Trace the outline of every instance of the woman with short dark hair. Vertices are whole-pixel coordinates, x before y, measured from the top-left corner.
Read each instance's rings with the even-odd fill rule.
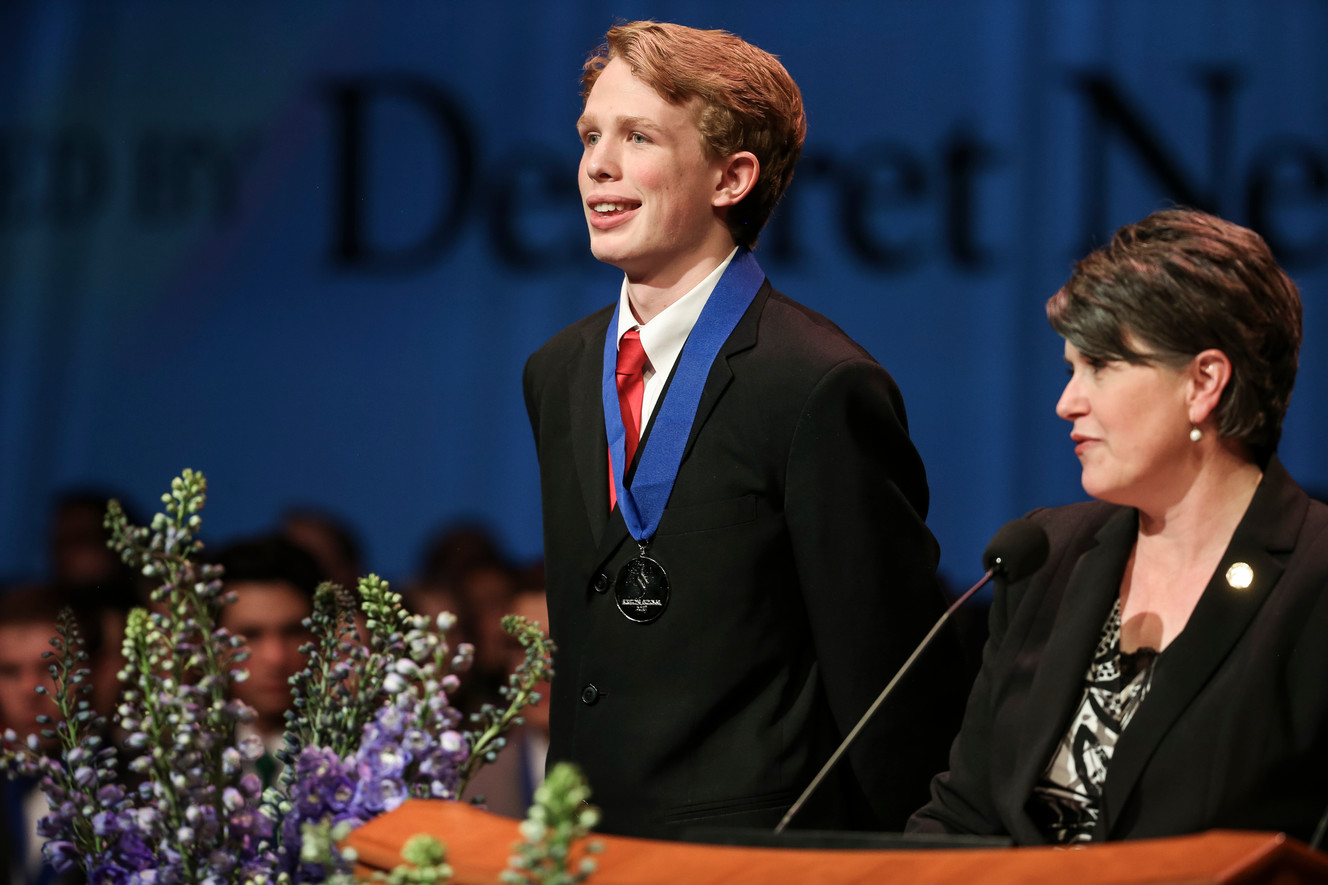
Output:
[[[1070,377],[1055,410],[1070,423],[1085,492],[1100,500],[1028,514],[1049,533],[1051,555],[1030,577],[997,586],[984,659],[947,772],[933,780],[932,799],[909,823],[914,831],[1008,834],[1020,845],[1161,836],[1220,828],[1281,830],[1308,841],[1328,801],[1328,507],[1308,499],[1274,454],[1295,377],[1301,333],[1301,299],[1259,235],[1201,212],[1169,209],[1119,230],[1109,245],[1086,257],[1046,307],[1052,326],[1063,336]]]
[[[1262,466],[1275,451],[1297,371],[1302,326],[1300,298],[1296,286],[1279,267],[1261,237],[1253,231],[1201,212],[1178,209],[1154,213],[1139,223],[1120,228],[1110,244],[1080,261],[1071,279],[1046,304],[1051,327],[1082,354],[1098,360],[1181,368],[1209,347],[1220,350],[1232,364],[1232,375],[1217,407],[1213,429],[1223,438],[1245,444],[1251,460]]]

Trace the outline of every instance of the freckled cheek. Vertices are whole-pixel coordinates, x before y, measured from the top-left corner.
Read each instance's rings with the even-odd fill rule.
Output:
[[[636,186],[643,192],[648,193],[667,194],[674,180],[667,171],[654,167],[649,167],[642,169],[638,169],[634,177]]]

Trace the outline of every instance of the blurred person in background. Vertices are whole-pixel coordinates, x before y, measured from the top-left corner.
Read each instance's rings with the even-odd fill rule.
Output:
[[[465,572],[478,565],[500,562],[505,559],[491,530],[481,523],[473,521],[461,521],[445,526],[433,534],[426,543],[420,575],[421,580],[444,584],[454,582]]]
[[[137,572],[122,562],[117,553],[108,546],[111,535],[104,522],[109,501],[114,498],[120,501],[131,524],[140,524],[123,496],[99,487],[80,487],[66,490],[57,495],[52,504],[48,543],[50,580],[59,593],[84,617],[97,617],[103,639],[97,658],[89,663],[97,686],[94,707],[105,716],[113,709],[119,686],[115,677],[124,664],[122,645],[129,609],[147,604],[151,584]]]
[[[473,702],[501,703],[498,688],[505,684],[509,671],[511,638],[502,628],[502,618],[509,613],[517,588],[515,571],[505,562],[495,561],[476,565],[458,576],[457,587],[462,603],[462,632],[469,637],[475,648],[474,664],[468,680]]]
[[[281,535],[273,535],[235,543],[219,551],[212,560],[224,568],[223,583],[226,591],[235,593],[235,602],[222,608],[219,626],[245,638],[251,657],[241,666],[249,673],[247,680],[233,684],[234,696],[254,709],[256,718],[249,728],[261,738],[267,751],[256,767],[266,786],[272,784],[278,771],[274,753],[282,746],[286,713],[292,702],[290,679],[304,668],[307,658],[300,648],[313,637],[304,620],[312,614],[315,589],[325,578],[313,556]]]
[[[449,634],[453,648],[461,641],[472,643],[475,650],[474,665],[454,701],[465,713],[475,712],[485,703],[499,703],[498,687],[506,682],[509,638],[501,628],[502,615],[508,614],[518,576],[489,528],[477,522],[463,521],[446,526],[434,535],[427,544],[420,575],[407,595],[408,609],[432,615],[446,609],[457,616],[457,624]]]
[[[66,598],[49,586],[23,585],[9,588],[0,595],[0,730],[13,729],[20,737],[39,733],[47,727],[36,724],[38,715],[57,716],[57,709],[50,695],[37,693],[38,685],[52,691],[53,683],[48,668],[52,662],[41,656],[52,651],[51,641],[57,634],[57,618]],[[49,812],[48,803],[36,777],[7,778],[0,771],[0,885],[49,885],[79,881],[76,876],[61,877],[42,861],[41,847],[45,840],[37,834],[37,822]],[[101,638],[97,620],[90,618],[78,625],[90,659],[95,660],[100,650]],[[40,737],[41,751],[54,755],[61,749],[58,737]]]
[[[132,572],[107,545],[111,533],[104,525],[108,502],[115,497],[125,505],[124,497],[105,490],[90,488],[76,488],[59,493],[53,502],[48,539],[51,582],[70,588],[96,587],[105,581],[121,576],[127,571]],[[131,510],[125,509],[132,525],[137,523]]]
[[[439,614],[446,612],[454,617],[453,625],[446,632],[446,640],[454,654],[462,643],[473,644],[473,638],[466,628],[470,618],[462,615],[466,610],[463,600],[456,588],[450,584],[417,579],[408,584],[402,592],[403,604],[409,613],[423,615],[434,623]],[[471,677],[467,675],[463,677],[458,688],[447,696],[450,704],[465,714],[478,709],[481,702],[474,700],[478,696],[486,696],[473,690]]]
[[[525,708],[522,712],[523,723],[508,732],[506,747],[499,753],[497,761],[480,768],[468,787],[467,798],[483,796],[488,810],[507,817],[524,819],[533,800],[534,791],[544,779],[549,737],[549,684],[544,682],[536,689],[542,697],[537,704]],[[547,601],[543,588],[527,586],[516,593],[509,607],[512,614],[520,615],[539,625],[548,634],[548,614]],[[507,636],[505,646],[505,670],[511,674],[523,661],[526,653],[514,637]]]
[[[326,579],[354,592],[358,586],[358,580],[365,575],[361,545],[355,532],[347,522],[327,512],[308,507],[290,509],[282,516],[280,533],[314,557]]]

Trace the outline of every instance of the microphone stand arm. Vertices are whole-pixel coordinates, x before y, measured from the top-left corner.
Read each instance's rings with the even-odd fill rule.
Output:
[[[819,771],[799,797],[790,807],[773,831],[776,835],[782,832],[849,747],[901,679],[911,668],[914,662],[929,645],[954,612],[978,590],[992,579],[1000,565],[999,559],[996,565],[987,571],[981,579],[952,603],[919,644]]]

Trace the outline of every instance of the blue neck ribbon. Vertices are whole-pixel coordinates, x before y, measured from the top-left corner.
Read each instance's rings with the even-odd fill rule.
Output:
[[[620,300],[607,329],[603,360],[602,397],[606,431],[613,462],[617,502],[632,538],[643,544],[655,534],[674,485],[703,390],[713,362],[766,278],[751,252],[743,246],[738,251],[714,288],[686,341],[664,399],[657,406],[651,433],[640,448],[637,467],[630,488],[624,488],[626,430],[622,421],[616,381],[617,341]]]

